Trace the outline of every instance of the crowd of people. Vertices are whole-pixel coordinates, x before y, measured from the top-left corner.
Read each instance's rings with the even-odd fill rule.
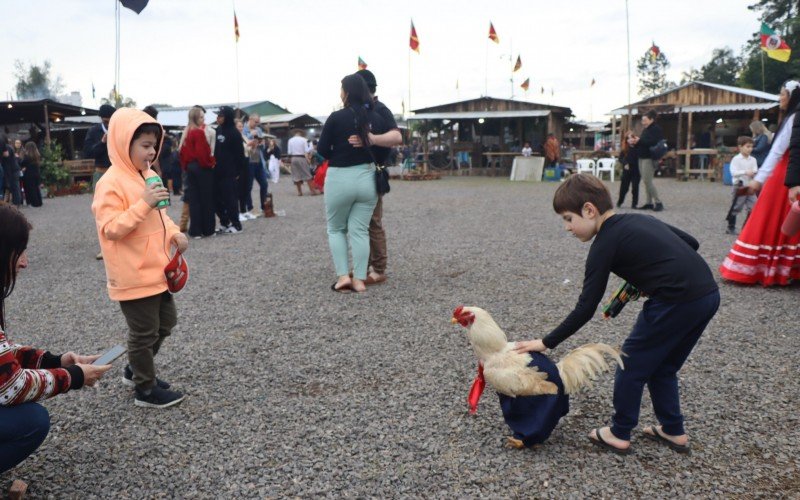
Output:
[[[165,270],[173,252],[186,252],[190,237],[203,238],[220,232],[237,234],[255,208],[251,196],[255,182],[259,183],[259,200],[263,208],[270,197],[268,180],[281,154],[275,142],[266,140],[254,114],[239,122],[232,107],[220,108],[215,129],[205,126],[205,109],[196,105],[188,111],[188,123],[179,140],[171,145],[153,109],[143,111],[127,108],[117,110],[101,107],[101,123],[90,132],[85,152],[98,163],[92,207],[111,300],[119,303],[127,329],[128,364],[123,369],[123,382],[134,389],[134,405],[149,408],[166,408],[179,404],[186,397],[157,375],[155,357],[177,323],[177,308]],[[630,453],[632,429],[637,425],[643,385],[649,386],[658,423],[643,430],[645,435],[679,452],[688,452],[689,445],[679,404],[677,373],[719,307],[719,290],[707,264],[697,253],[698,241],[681,230],[640,214],[614,214],[610,192],[597,177],[580,174],[569,177],[555,192],[553,206],[571,233],[584,242],[593,241],[586,264],[586,277],[577,307],[549,336],[516,344],[517,352],[543,351],[564,341],[590,319],[603,296],[610,272],[616,273],[649,297],[625,344],[625,370],[616,374],[613,425],[592,430],[591,442],[616,453]],[[402,139],[390,110],[376,97],[377,81],[371,72],[364,70],[342,78],[340,93],[343,107],[328,117],[315,150],[328,164],[323,186],[328,239],[336,279],[330,288],[337,293],[363,293],[369,285],[386,281],[386,239],[382,224],[382,196],[377,187],[377,167],[385,164]],[[19,271],[26,269],[30,225],[15,205],[20,205],[18,167],[36,183],[39,158],[35,143],[17,148],[3,141],[4,184],[11,182],[11,202],[0,205],[0,386],[0,473],[8,470],[29,456],[42,442],[49,429],[49,415],[37,401],[96,383],[112,366],[93,364],[98,355],[58,354],[13,344],[7,339],[4,300],[13,291]],[[790,205],[800,194],[800,123],[796,124],[800,95],[800,82],[788,81],[780,89],[780,109],[786,116],[773,139],[759,121],[750,125],[754,137],[740,137],[732,168],[735,182],[729,225],[741,209],[753,209],[720,271],[724,279],[742,283],[785,284],[800,277],[796,256],[800,235],[783,235],[779,229]],[[664,209],[652,180],[653,147],[664,138],[654,114],[646,113],[641,136],[625,130],[622,148],[623,179],[616,205],[621,207],[630,188],[637,208],[639,178],[644,179],[648,202],[639,208]],[[290,143],[293,181],[300,196],[305,182],[313,196],[318,190],[310,177],[309,156],[313,149],[299,132]],[[170,184],[162,179],[172,180],[171,190],[182,192],[185,200],[181,224],[174,224],[160,205],[170,199]],[[153,169],[161,163],[162,182],[146,182],[159,174]],[[29,196],[32,206],[42,200]]]
[[[0,192],[3,201],[18,206],[25,204],[32,207],[41,207],[42,205],[41,155],[35,142],[29,141],[24,144],[18,139],[12,143],[6,134],[0,134]]]

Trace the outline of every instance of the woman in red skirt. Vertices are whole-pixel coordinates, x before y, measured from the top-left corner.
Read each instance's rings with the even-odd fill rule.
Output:
[[[800,82],[792,80],[785,83],[781,88],[779,104],[781,112],[789,115],[781,124],[773,140],[770,152],[749,187],[751,192],[760,191],[759,197],[746,224],[720,268],[720,273],[724,279],[744,284],[760,284],[764,286],[787,285],[794,279],[800,278],[800,234],[790,237],[783,234],[780,229],[790,207],[788,199],[789,189],[784,185],[789,157],[789,145],[800,97]],[[799,127],[795,135],[800,135]]]

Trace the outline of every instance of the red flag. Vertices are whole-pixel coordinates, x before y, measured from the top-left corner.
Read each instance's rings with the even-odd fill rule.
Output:
[[[522,68],[521,56],[518,55],[518,57],[512,72],[515,72]]]
[[[359,70],[363,70],[367,69],[367,64],[359,55],[358,60],[358,66]]]
[[[488,38],[495,42],[495,43],[499,44],[499,38],[495,30],[491,21],[490,22],[490,26]]]
[[[529,88],[530,83],[529,78],[525,78],[527,79],[521,84],[521,88],[525,90],[527,92]]]
[[[650,52],[651,59],[654,63],[660,53],[660,51],[659,47],[655,45],[654,41],[653,41],[649,52]]]
[[[411,50],[416,51],[419,55],[419,41],[412,19],[411,23],[411,27],[409,45]]]
[[[240,35],[239,30],[239,26],[237,17],[234,10],[234,21],[235,39],[237,43],[238,43]]]

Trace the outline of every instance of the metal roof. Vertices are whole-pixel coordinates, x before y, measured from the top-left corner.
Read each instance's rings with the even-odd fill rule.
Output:
[[[652,104],[646,104],[647,100],[662,96],[693,84],[701,85],[761,99],[777,103],[779,99],[779,95],[755,90],[699,81],[692,81],[631,104],[631,114],[635,115],[638,114],[637,106],[642,105],[646,107],[659,106],[664,105]],[[694,112],[739,110],[769,109],[773,106],[763,108],[749,107],[739,107],[728,109],[711,109],[705,110],[695,109]],[[608,112],[608,114],[628,114],[628,108],[624,106]],[[688,112],[688,107],[705,108],[724,105],[694,105],[683,107],[683,110]],[[731,104],[723,106],[749,106],[754,104]],[[760,104],[770,104],[768,103],[757,103]],[[677,107],[675,110],[677,114]]]
[[[696,113],[713,112],[740,111],[766,110],[774,108],[778,106],[778,102],[768,102],[766,103],[737,103],[709,105],[689,105],[680,107],[676,106],[671,108],[664,106],[659,109],[659,114],[676,114],[680,111],[685,113],[692,112]],[[616,115],[628,115],[628,110],[624,107],[609,112],[609,114]],[[639,110],[633,106],[631,109],[631,115],[637,115]]]
[[[53,122],[60,121],[68,117],[75,116],[95,115],[98,114],[98,110],[82,106],[76,106],[55,101],[51,99],[39,99],[33,100],[0,101],[0,123],[6,124],[19,123],[45,123],[44,110],[46,106],[49,120]]]
[[[419,120],[433,120],[442,119],[455,120],[478,119],[482,118],[486,119],[509,118],[540,117],[550,116],[551,110],[514,110],[512,111],[485,111],[453,112],[419,113],[408,117],[408,121]]]

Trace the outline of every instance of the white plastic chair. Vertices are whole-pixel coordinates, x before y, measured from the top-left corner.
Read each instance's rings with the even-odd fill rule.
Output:
[[[578,159],[576,163],[577,167],[577,173],[579,174],[585,172],[590,173],[596,176],[596,165],[594,160],[588,159]]]
[[[615,172],[615,168],[616,158],[603,158],[599,160],[596,169],[596,174],[598,178],[602,178],[602,173],[607,171],[610,175],[610,181],[614,183]]]

